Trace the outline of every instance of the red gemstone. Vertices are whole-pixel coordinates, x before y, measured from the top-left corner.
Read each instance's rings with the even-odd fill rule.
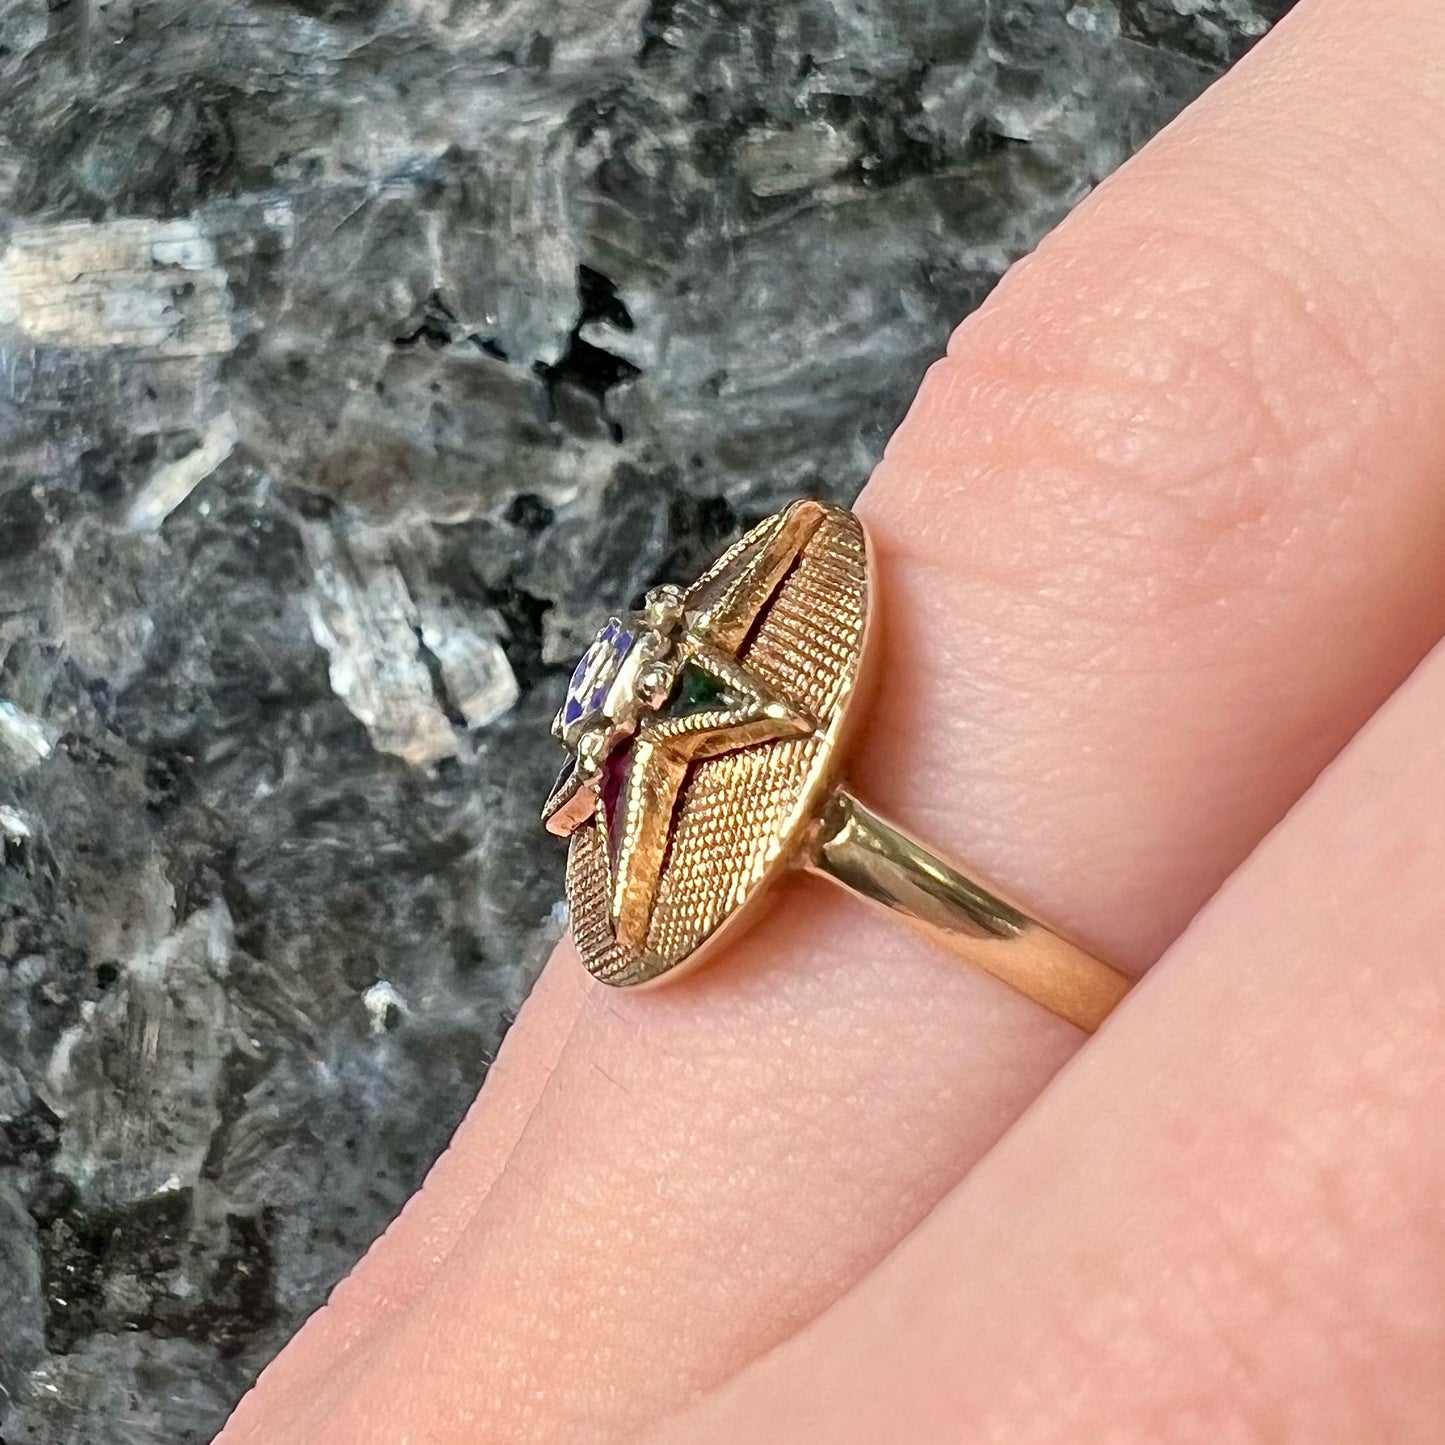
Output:
[[[624,748],[616,751],[608,758],[604,766],[600,794],[607,823],[607,833],[610,856],[615,866],[620,848],[624,819],[623,801],[633,762],[632,749]]]

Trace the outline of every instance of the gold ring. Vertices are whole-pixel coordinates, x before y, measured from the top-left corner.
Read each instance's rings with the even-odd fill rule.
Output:
[[[609,619],[578,664],[552,730],[570,756],[543,809],[547,829],[570,838],[566,888],[575,945],[590,974],[610,986],[644,986],[694,967],[742,929],[780,878],[801,867],[905,918],[961,957],[1081,1029],[1093,1031],[1129,989],[1129,979],[868,810],[841,782],[841,766],[867,699],[875,578],[866,531],[853,512],[803,500],[758,524],[689,588],[655,587],[638,614]]]

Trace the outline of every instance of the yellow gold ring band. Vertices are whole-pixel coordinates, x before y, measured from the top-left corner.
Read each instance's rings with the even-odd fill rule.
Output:
[[[569,757],[542,813],[547,828],[571,839],[566,884],[575,942],[588,971],[611,986],[647,986],[695,966],[737,933],[783,876],[800,865],[905,918],[978,967],[1081,1029],[1093,1030],[1128,991],[1129,980],[872,813],[841,785],[840,769],[867,702],[876,582],[866,532],[851,511],[805,500],[761,522],[691,586],[654,588],[640,613],[608,619],[573,674],[553,730]]]

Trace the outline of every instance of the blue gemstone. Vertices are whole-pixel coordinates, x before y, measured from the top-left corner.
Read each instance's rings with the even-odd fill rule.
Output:
[[[637,641],[637,634],[616,619],[611,619],[600,631],[575,668],[570,680],[563,715],[563,726],[571,726],[579,722],[587,724],[602,713],[608,696],[629,654]]]

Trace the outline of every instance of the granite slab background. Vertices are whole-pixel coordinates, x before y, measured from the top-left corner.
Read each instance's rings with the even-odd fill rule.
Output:
[[[685,576],[738,529],[799,492],[851,498],[951,326],[1049,225],[1265,30],[1284,0],[0,0],[0,1440],[6,1445],[179,1445],[207,1441],[247,1382],[396,1210],[451,1132],[559,926],[560,853],[534,825],[557,756],[545,730],[569,661],[603,612],[664,577]]]

